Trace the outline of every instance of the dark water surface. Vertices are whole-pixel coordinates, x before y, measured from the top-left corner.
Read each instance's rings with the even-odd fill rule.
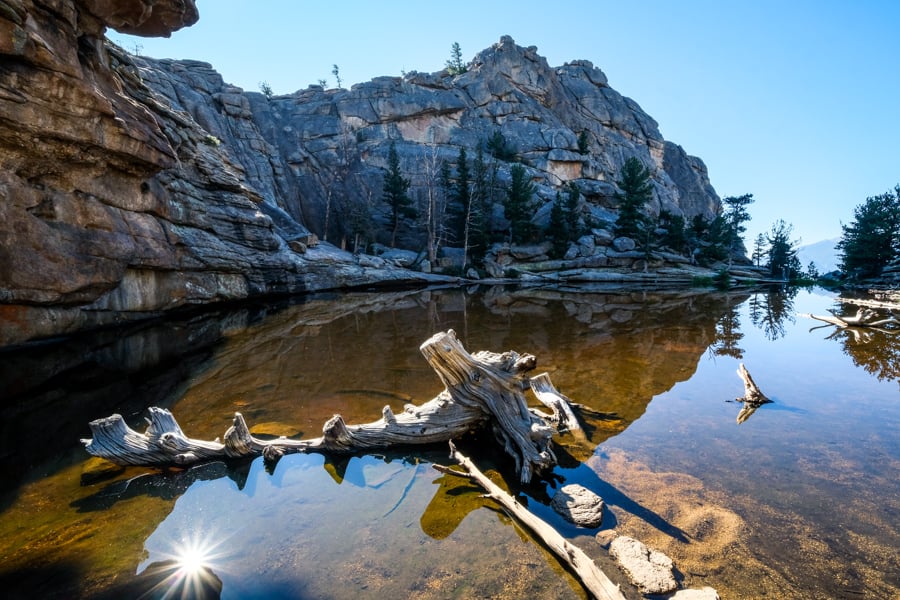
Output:
[[[269,471],[261,460],[209,464],[186,470],[121,469],[87,455],[78,439],[91,436],[87,422],[117,412],[139,431],[148,405],[170,408],[188,436],[207,440],[223,435],[238,410],[257,434],[316,437],[327,419],[339,412],[348,423],[373,422],[387,403],[396,412],[434,397],[441,386],[417,348],[435,332],[453,328],[468,349],[532,353],[564,394],[594,410],[583,412],[589,441],[558,440],[560,464],[551,477],[514,491],[533,510],[583,547],[618,582],[621,577],[589,531],[573,528],[546,507],[557,486],[578,482],[604,496],[609,509],[602,529],[615,528],[671,555],[685,587],[713,586],[723,598],[900,598],[900,335],[838,331],[796,313],[854,312],[826,292],[736,293],[523,289],[488,289],[322,296],[296,304],[206,313],[0,353],[0,461],[0,585],[6,598],[134,597],[313,598],[584,598],[583,590],[544,548],[468,484],[440,475],[430,464],[448,462],[445,448],[410,449],[344,458],[289,454]],[[737,424],[743,386],[735,371],[742,361],[772,402]],[[475,439],[466,448],[480,466],[512,482],[511,466],[489,441]]]

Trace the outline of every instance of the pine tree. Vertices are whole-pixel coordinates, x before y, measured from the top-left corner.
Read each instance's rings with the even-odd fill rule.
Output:
[[[637,158],[631,157],[625,163],[622,169],[621,179],[616,183],[622,191],[618,196],[620,203],[618,217],[615,230],[617,235],[631,238],[636,240],[642,237],[642,233],[648,225],[648,220],[642,210],[645,205],[652,197],[652,186],[650,182],[650,173]]]
[[[883,269],[900,255],[900,184],[893,190],[881,195],[868,198],[865,203],[856,207],[854,211],[854,221],[848,225],[842,225],[842,237],[836,246],[841,254],[841,270],[847,274],[868,277],[878,275]]]
[[[464,147],[460,147],[456,167],[456,179],[449,182],[449,191],[451,203],[451,214],[452,218],[451,229],[453,240],[458,243],[462,243],[465,248],[471,204],[470,179],[467,153]]]
[[[534,192],[533,184],[528,178],[525,167],[520,164],[515,164],[510,169],[511,181],[504,204],[505,216],[510,223],[509,238],[512,243],[522,243],[530,240],[533,234],[533,226],[530,220],[531,216],[531,205]]]
[[[817,280],[820,276],[818,268],[814,261],[810,261],[807,266],[806,275],[809,279],[813,280]]]
[[[579,154],[588,154],[589,150],[589,138],[587,130],[582,130],[579,135],[577,139],[577,144]]]
[[[801,267],[797,253],[797,242],[791,240],[792,226],[780,220],[773,225],[770,233],[767,237],[768,247],[768,256],[767,267],[771,276],[788,280],[797,279],[801,273]]]
[[[761,266],[763,257],[766,255],[766,238],[763,233],[759,233],[756,238],[754,244],[754,248],[752,256],[752,260],[757,267]]]
[[[480,265],[487,251],[490,239],[493,196],[490,181],[494,178],[496,167],[486,162],[483,149],[480,144],[477,149],[472,168],[473,173],[472,177],[471,212],[469,240],[471,251],[471,259],[474,264]]]
[[[567,228],[568,240],[575,241],[579,238],[582,232],[579,224],[578,203],[580,199],[580,192],[577,186],[573,182],[569,182],[566,188],[566,194],[564,204],[564,209]]]
[[[486,141],[487,150],[496,158],[501,161],[510,162],[516,159],[516,149],[505,137],[501,131],[497,128]]]
[[[555,199],[551,208],[548,230],[548,237],[552,244],[550,256],[556,259],[562,258],[568,250],[570,235],[568,221],[566,217],[566,209],[564,205],[564,201],[561,194],[557,191]]]
[[[675,252],[682,253],[686,252],[688,248],[688,238],[685,221],[684,217],[664,210],[660,214],[660,225],[665,231],[660,241],[661,245]]]
[[[722,201],[726,209],[725,216],[727,230],[725,234],[725,241],[728,252],[727,258],[730,267],[734,254],[743,248],[743,241],[742,234],[747,230],[744,224],[750,220],[750,216],[747,207],[754,202],[753,194],[746,194],[736,197],[725,197]]]
[[[388,154],[388,167],[384,178],[382,198],[389,206],[392,229],[391,246],[394,247],[401,220],[405,218],[412,218],[416,216],[416,211],[408,194],[410,183],[408,179],[404,178],[400,169],[399,158],[395,144],[392,140]]]
[[[731,239],[731,230],[727,218],[723,215],[718,215],[710,221],[706,223],[705,231],[700,239],[700,249],[698,256],[701,263],[708,264],[726,260],[729,255],[729,244]]]
[[[467,67],[462,58],[462,54],[460,46],[458,42],[453,42],[451,49],[451,58],[446,62],[446,66],[450,75],[458,75],[467,72]]]

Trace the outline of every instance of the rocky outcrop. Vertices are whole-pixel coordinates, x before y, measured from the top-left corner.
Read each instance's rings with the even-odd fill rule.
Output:
[[[338,238],[348,227],[330,214],[343,214],[363,205],[384,219],[385,208],[378,203],[389,142],[395,142],[404,173],[411,179],[411,195],[424,198],[429,184],[428,162],[456,163],[460,147],[468,150],[470,160],[477,147],[499,133],[510,156],[496,156],[497,180],[501,185],[509,181],[509,157],[524,163],[535,186],[538,200],[535,222],[546,226],[551,202],[562,185],[574,182],[585,200],[581,207],[587,224],[603,224],[615,219],[617,181],[623,162],[635,155],[652,171],[654,190],[651,212],[664,210],[689,218],[699,214],[711,219],[720,206],[701,160],[687,155],[681,147],[663,139],[656,123],[635,102],[611,89],[603,72],[584,59],[552,68],[534,47],[522,48],[507,36],[476,56],[463,74],[410,72],[401,77],[382,77],[344,89],[325,89],[316,85],[286,96],[267,97],[253,92],[238,95],[195,63],[164,61],[152,64],[177,76],[184,84],[202,77],[210,95],[227,94],[220,102],[235,133],[247,130],[251,119],[267,143],[254,138],[248,143],[222,132],[246,169],[251,183],[322,237]],[[420,245],[421,239],[408,239],[410,245]],[[502,216],[495,224],[502,228]]]
[[[149,37],[169,37],[173,32],[196,23],[199,16],[194,0],[81,0],[78,7],[96,18],[99,22],[101,29],[106,26],[111,27],[123,33]]]
[[[136,65],[128,56],[104,44],[104,19],[132,31],[163,35],[196,18],[188,1],[125,3],[0,0],[0,51],[5,66],[0,72],[0,162],[0,346],[149,315],[184,305],[397,280],[422,280],[425,276],[383,266],[361,266],[356,258],[327,245],[299,254],[307,245],[288,242],[314,239],[305,228],[276,206],[263,205],[263,196],[248,183],[245,171],[214,135],[159,90],[150,89],[154,72]],[[220,107],[229,97],[220,95]]]
[[[611,90],[602,72],[583,60],[552,69],[534,48],[521,48],[508,37],[477,55],[465,74],[433,73],[378,78],[347,90],[313,87],[285,96],[271,97],[230,86],[206,62],[160,61],[131,56],[103,40],[106,26],[141,35],[167,35],[199,18],[192,0],[0,0],[0,158],[0,346],[158,313],[185,305],[394,281],[432,281],[433,276],[397,267],[398,261],[355,256],[328,243],[354,248],[360,240],[358,219],[369,222],[363,241],[383,241],[387,208],[380,200],[388,141],[394,141],[415,199],[427,193],[426,159],[455,161],[460,148],[473,149],[498,132],[527,168],[544,208],[535,212],[535,223],[547,218],[549,202],[562,184],[573,182],[583,194],[582,219],[599,227],[615,218],[615,177],[627,157],[638,156],[653,172],[654,210],[711,217],[719,205],[701,162],[661,138],[655,122],[632,101]],[[509,178],[509,157],[492,157],[497,188]],[[421,228],[410,228],[400,240],[414,250],[422,249]],[[504,224],[498,201],[495,224]]]

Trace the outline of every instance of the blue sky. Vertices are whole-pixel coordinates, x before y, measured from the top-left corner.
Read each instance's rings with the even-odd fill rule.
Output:
[[[664,137],[703,159],[719,196],[754,194],[747,244],[781,218],[793,226],[794,238],[806,244],[841,235],[840,224],[851,222],[855,206],[900,184],[900,1],[892,0],[639,0],[547,1],[342,2],[199,0],[200,22],[165,39],[135,38],[108,32],[110,38],[132,51],[138,43],[142,55],[163,58],[189,58],[210,62],[228,82],[258,92],[261,80],[269,83],[276,94],[290,93],[326,78],[333,86],[332,65],[338,64],[344,87],[382,75],[400,75],[402,71],[432,72],[442,69],[454,42],[459,42],[466,60],[510,34],[520,46],[535,46],[553,67],[575,59],[588,59],[605,72],[613,88],[638,102],[659,124]]]

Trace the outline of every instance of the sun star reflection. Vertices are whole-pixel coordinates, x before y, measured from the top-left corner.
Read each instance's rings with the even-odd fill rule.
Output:
[[[160,553],[160,559],[147,566],[144,574],[161,578],[143,598],[160,598],[164,599],[185,598],[218,598],[222,589],[222,581],[215,572],[221,570],[224,564],[225,553],[220,549],[223,540],[212,542],[212,536],[194,536],[172,541],[170,549]]]
[[[205,567],[209,567],[210,555],[209,549],[205,547],[195,545],[188,543],[178,551],[177,562],[180,566],[180,570],[190,575],[196,573]]]

